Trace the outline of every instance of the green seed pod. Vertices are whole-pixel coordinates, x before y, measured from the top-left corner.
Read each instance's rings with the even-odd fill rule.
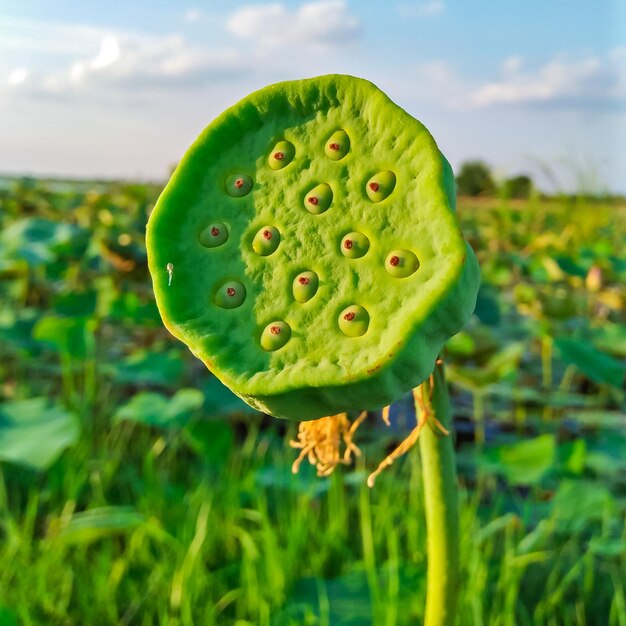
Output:
[[[385,268],[390,275],[394,277],[401,278],[407,277],[414,273],[419,267],[419,261],[417,257],[412,251],[404,249],[398,249],[390,252],[387,256],[385,262]]]
[[[318,274],[312,271],[304,271],[297,275],[293,282],[292,289],[294,299],[299,303],[305,303],[312,299],[317,292],[319,284]]]
[[[200,242],[204,247],[212,248],[220,246],[226,242],[229,236],[228,226],[222,222],[217,222],[210,225],[201,232],[200,237]]]
[[[282,140],[275,144],[274,148],[270,152],[268,156],[268,163],[271,169],[276,170],[284,169],[293,159],[295,155],[295,147],[290,141]]]
[[[266,351],[269,352],[275,351],[283,347],[289,340],[291,336],[291,328],[285,321],[274,321],[267,325],[264,329],[261,335],[260,342],[261,347]]]
[[[340,246],[341,252],[345,257],[354,259],[363,257],[368,251],[370,244],[368,237],[359,232],[350,232],[342,238]]]
[[[322,214],[328,209],[332,201],[333,195],[331,187],[325,183],[321,183],[312,188],[305,196],[304,203],[305,208],[312,214]]]
[[[256,234],[253,240],[252,245],[253,250],[258,254],[262,256],[268,256],[275,252],[281,240],[280,233],[276,227],[272,226],[263,226]]]
[[[180,162],[151,215],[147,230],[148,261],[159,311],[168,329],[202,359],[216,376],[253,407],[276,416],[305,421],[344,412],[384,407],[429,377],[444,343],[461,329],[474,310],[480,275],[474,253],[464,240],[455,215],[454,174],[428,131],[372,84],[354,77],[332,75],[278,84],[249,95],[212,122]],[[209,224],[228,223],[228,243],[208,249],[198,237]],[[338,163],[326,154],[326,145],[340,128],[349,135],[348,155]],[[244,201],[234,200],[227,182],[232,173],[245,172],[254,183]],[[348,232],[356,244],[350,250],[364,250],[353,231],[367,239],[370,249],[358,259],[345,255],[341,246]],[[332,196],[324,214],[312,214],[305,198],[315,192],[318,211],[327,202],[319,187],[327,184]],[[278,227],[270,241],[281,245],[265,255],[268,240],[258,233]],[[271,319],[289,325],[277,333],[264,330]],[[310,276],[309,284],[296,284],[298,276]],[[393,276],[407,266],[414,270],[405,276]],[[273,350],[277,337],[287,342]],[[367,188],[371,182],[379,184],[377,192]]]
[[[339,129],[330,136],[325,145],[325,153],[327,157],[333,160],[339,160],[344,158],[348,153],[350,149],[350,140],[348,135],[343,129]]]
[[[381,171],[374,175],[367,181],[366,188],[366,192],[370,200],[376,203],[380,202],[389,196],[395,188],[396,182],[396,175],[391,171]]]
[[[225,190],[230,196],[237,197],[242,197],[247,195],[252,189],[254,183],[252,179],[249,175],[241,173],[233,174],[227,177],[225,183]]]
[[[351,305],[343,310],[339,315],[338,320],[338,325],[341,331],[349,337],[358,337],[362,336],[367,332],[370,320],[369,315],[366,309],[359,305]]]
[[[233,309],[242,305],[246,297],[246,289],[244,285],[237,281],[229,281],[222,284],[215,293],[214,302],[217,306],[226,309]]]

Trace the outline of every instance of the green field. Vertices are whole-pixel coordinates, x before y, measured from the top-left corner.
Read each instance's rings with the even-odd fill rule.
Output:
[[[382,474],[371,491],[365,477],[411,429],[415,419],[408,399],[392,407],[390,428],[373,413],[358,431],[356,441],[363,453],[355,467],[340,468],[329,478],[318,478],[308,465],[291,474],[297,423],[279,421],[254,412],[230,393],[162,325],[152,297],[144,244],[145,223],[161,188],[155,185],[12,180],[0,186],[0,625],[128,625],[387,626],[422,623],[426,578],[425,530],[419,457],[417,448]],[[626,425],[624,383],[626,356],[626,206],[572,197],[533,199],[460,199],[458,211],[464,232],[478,255],[484,277],[475,315],[466,330],[451,340],[444,357],[453,401],[461,499],[462,573],[459,626],[626,626]]]

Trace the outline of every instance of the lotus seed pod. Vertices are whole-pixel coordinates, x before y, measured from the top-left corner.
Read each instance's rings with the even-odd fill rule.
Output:
[[[268,157],[268,163],[271,169],[276,170],[284,169],[293,159],[295,155],[295,147],[291,142],[283,140],[275,144]]]
[[[208,227],[204,229],[200,235],[200,241],[203,246],[210,248],[220,246],[227,241],[229,234],[227,226],[222,222],[218,222],[209,225]]]
[[[221,285],[216,292],[214,299],[216,305],[224,309],[233,309],[242,305],[246,297],[246,290],[244,285],[237,281],[228,281]]]
[[[366,192],[371,201],[376,203],[380,202],[389,196],[394,189],[396,182],[396,175],[390,171],[380,171],[369,179],[366,185]]]
[[[228,194],[234,197],[242,197],[247,195],[252,190],[253,184],[252,178],[246,174],[239,173],[228,176],[225,182],[225,189]]]
[[[464,240],[455,215],[454,174],[429,132],[370,82],[349,76],[332,75],[274,85],[245,97],[210,124],[181,161],[151,215],[147,230],[148,259],[158,308],[168,329],[191,349],[224,384],[253,407],[279,417],[306,421],[346,411],[383,408],[429,377],[444,343],[461,329],[474,310],[480,275],[474,253]],[[209,225],[228,224],[228,241],[209,249],[200,235]],[[341,129],[349,139],[347,156],[337,161],[327,155],[327,148]],[[230,177],[246,172],[252,186],[243,199],[231,193]],[[328,199],[319,188],[328,185],[330,200],[326,210],[316,214]],[[366,253],[356,259],[344,253],[366,248]],[[315,194],[317,205],[306,200]],[[376,192],[367,185],[377,183]]]
[[[285,321],[274,321],[267,325],[262,332],[260,342],[262,349],[269,352],[275,351],[283,347],[289,340],[291,336],[291,328]]]
[[[292,290],[294,299],[299,303],[305,303],[312,299],[317,292],[319,283],[318,275],[312,271],[304,271],[297,275],[293,282]]]
[[[369,248],[370,244],[368,237],[359,232],[350,232],[342,238],[340,246],[341,251],[344,256],[352,259],[361,258],[366,254]]]
[[[387,255],[385,262],[385,268],[390,275],[397,278],[402,278],[407,277],[414,273],[419,267],[419,261],[417,257],[411,250],[399,249],[398,250],[394,250]]]
[[[333,195],[331,187],[327,183],[322,183],[317,185],[305,195],[304,204],[305,207],[310,213],[318,215],[324,213],[329,207],[332,201]]]
[[[275,252],[281,240],[280,234],[277,228],[273,226],[263,226],[256,234],[253,240],[252,246],[254,251],[261,256],[268,256]]]
[[[333,133],[325,144],[325,153],[327,157],[333,160],[340,160],[346,156],[350,149],[350,140],[348,135],[342,128]]]

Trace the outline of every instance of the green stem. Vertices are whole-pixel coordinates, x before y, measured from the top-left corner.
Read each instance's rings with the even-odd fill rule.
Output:
[[[443,435],[437,428],[433,416],[447,429],[451,429],[451,416],[450,403],[444,376],[443,366],[436,366],[432,386],[430,380],[423,383],[424,397],[432,393],[430,404],[431,424],[423,429],[419,441],[422,462],[427,526],[428,580],[424,626],[453,626],[456,617],[458,589],[460,580],[459,567],[459,538],[458,499],[455,460],[452,435]]]

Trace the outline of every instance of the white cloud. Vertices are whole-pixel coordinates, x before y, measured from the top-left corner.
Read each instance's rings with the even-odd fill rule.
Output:
[[[359,35],[360,27],[358,19],[350,13],[345,0],[318,0],[303,4],[296,9],[291,9],[280,3],[244,6],[233,13],[226,23],[228,31],[240,38],[262,46],[267,49],[283,49],[285,56],[295,53],[293,48],[300,49],[307,48],[322,51],[339,47],[351,42]]]
[[[423,1],[410,3],[406,2],[399,3],[395,5],[395,9],[399,16],[407,19],[429,17],[441,14],[445,8],[444,0],[421,0]]]
[[[524,61],[523,57],[516,55],[508,57],[503,61],[502,65],[502,69],[504,73],[511,73],[516,72],[522,68]]]
[[[433,61],[420,64],[416,69],[417,81],[410,89],[415,100],[429,101],[452,110],[468,110],[495,107],[539,107],[574,111],[621,110],[626,109],[626,47],[613,49],[604,55],[591,55],[575,59],[562,55],[558,55],[535,67],[529,67],[528,62],[520,56],[510,56],[500,63],[500,78],[480,83],[471,82],[447,62]]]
[[[183,21],[187,23],[196,23],[202,20],[204,16],[202,11],[196,8],[190,8],[184,13],[183,17]]]
[[[499,105],[538,105],[571,108],[623,107],[626,102],[626,74],[623,69],[626,63],[626,50],[619,48],[606,55],[596,55],[573,59],[560,55],[533,69],[524,70],[521,60],[515,57],[504,62],[501,79],[487,83],[472,90],[468,95],[469,104],[478,108]]]
[[[23,83],[28,79],[29,75],[29,71],[24,67],[20,67],[15,69],[8,74],[7,79],[7,83],[10,85],[19,85]]]

